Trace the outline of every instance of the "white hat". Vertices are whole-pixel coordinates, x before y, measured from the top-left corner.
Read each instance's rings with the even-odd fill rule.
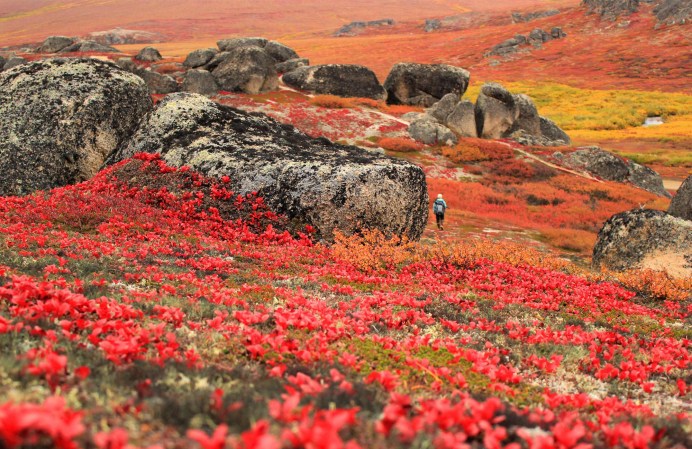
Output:
[[[440,194],[442,193],[438,194],[437,198],[440,199],[442,198],[442,194]]]

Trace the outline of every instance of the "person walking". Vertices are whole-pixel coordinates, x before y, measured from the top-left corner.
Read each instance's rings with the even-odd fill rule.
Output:
[[[433,204],[433,211],[436,217],[437,226],[439,230],[444,230],[443,226],[444,222],[444,218],[445,212],[447,208],[447,204],[443,198],[442,194],[438,194],[437,198]]]

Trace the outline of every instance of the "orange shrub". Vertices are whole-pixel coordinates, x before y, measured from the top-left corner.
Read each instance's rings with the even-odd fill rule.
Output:
[[[635,270],[630,270],[623,273],[610,273],[621,283],[628,288],[643,294],[657,299],[682,301],[690,299],[692,288],[692,279],[686,278],[675,278],[670,276],[665,272],[648,269],[644,270],[639,269]]]
[[[392,115],[397,116],[401,116],[407,113],[412,112],[423,112],[424,108],[418,106],[400,105],[389,105],[383,104],[378,108],[383,112]]]
[[[399,138],[383,137],[378,140],[378,145],[383,148],[387,150],[401,152],[413,152],[422,150],[424,147],[424,145],[409,138]]]
[[[309,100],[310,104],[321,107],[328,108],[338,109],[343,108],[350,108],[354,107],[354,103],[353,99],[349,98],[345,98],[333,95],[316,95]]]
[[[505,144],[491,140],[472,138],[463,138],[453,147],[442,147],[441,151],[444,156],[456,163],[461,163],[508,159],[514,157],[514,152],[510,147]]]
[[[335,243],[331,246],[333,256],[338,260],[349,263],[365,272],[374,272],[384,270],[390,270],[403,263],[411,261],[417,244],[409,241],[405,236],[401,238],[397,236],[388,237],[378,230],[363,230],[361,235],[346,236],[339,232],[335,232]]]
[[[552,246],[570,251],[574,251],[586,255],[590,255],[597,239],[596,233],[575,229],[547,229],[541,231],[542,234]]]

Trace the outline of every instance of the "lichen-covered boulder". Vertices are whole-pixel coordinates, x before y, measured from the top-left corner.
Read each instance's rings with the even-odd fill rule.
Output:
[[[152,101],[142,79],[110,63],[93,59],[68,59],[56,58],[29,63],[0,74],[0,173],[0,195],[25,195],[37,190],[48,189],[90,179],[98,170],[107,156],[131,135],[140,119],[152,108]]]
[[[301,67],[291,72],[284,74],[282,78],[285,84],[294,88],[319,94],[329,94],[344,97],[359,97],[380,100],[385,99],[386,93],[373,71],[361,65],[333,64]]]
[[[201,67],[207,64],[218,54],[218,50],[211,48],[207,48],[205,49],[199,49],[195,50],[188,54],[183,64],[186,67],[192,68],[196,68]]]
[[[88,52],[102,53],[106,53],[119,52],[116,48],[106,45],[101,44],[95,41],[89,40],[77,42],[64,48],[59,51],[59,53]]]
[[[17,56],[10,56],[4,63],[3,70],[6,71],[18,66],[25,64],[28,62],[25,58]]]
[[[352,233],[364,228],[377,228],[388,234],[406,235],[414,239],[419,238],[426,224],[428,209],[428,198],[424,172],[419,167],[404,161],[372,153],[356,147],[334,144],[323,138],[313,139],[289,125],[283,125],[262,114],[248,113],[215,103],[200,95],[177,93],[165,97],[141,124],[132,139],[109,159],[109,163],[120,161],[140,152],[159,153],[167,164],[178,167],[185,166],[213,178],[230,177],[229,187],[238,195],[257,191],[273,211],[284,215],[298,228],[308,224],[316,228],[319,237],[332,239],[336,230]]]
[[[692,222],[672,216],[662,211],[643,209],[635,209],[614,215],[604,225],[600,231],[593,253],[593,265],[598,268],[606,268],[611,270],[620,271],[636,268],[646,268],[666,271],[676,277],[692,277]]]
[[[154,62],[158,61],[162,59],[160,52],[156,48],[152,47],[143,47],[140,51],[135,57],[137,60],[145,62]]]
[[[657,195],[669,198],[671,197],[670,193],[664,187],[662,178],[657,172],[650,168],[628,159],[626,162],[628,169],[628,181],[638,187]]]
[[[384,87],[387,92],[387,103],[392,104],[399,104],[430,107],[447,94],[453,93],[460,97],[466,92],[470,78],[469,72],[461,68],[449,65],[437,64],[397,63],[391,70],[384,83]]]
[[[65,48],[75,43],[75,39],[70,37],[62,36],[51,36],[46,38],[42,44],[38,47],[36,51],[40,53],[56,53]]]
[[[534,136],[541,136],[540,117],[536,107],[532,99],[528,96],[524,94],[514,95],[514,102],[518,110],[518,115],[511,127],[507,132],[510,135],[517,131],[523,131]]]
[[[668,211],[669,214],[679,218],[692,221],[692,176],[688,176],[678,189],[670,204]]]
[[[434,145],[438,144],[445,145],[452,145],[458,142],[457,136],[448,128],[440,123],[431,116],[426,114],[421,117],[413,121],[409,126],[408,131],[411,138],[419,142],[430,145]]]
[[[276,61],[261,48],[254,46],[240,46],[226,53],[224,58],[212,72],[212,74],[223,91],[242,92],[253,94],[274,90],[278,88],[278,75],[275,69]]]
[[[280,73],[287,73],[297,69],[301,67],[309,66],[309,59],[305,58],[296,58],[294,59],[290,59],[283,62],[277,63],[275,66],[276,71]]]
[[[264,47],[265,51],[278,63],[281,63],[290,60],[299,58],[299,55],[291,48],[287,46],[276,41],[268,41]]]
[[[445,123],[448,117],[453,111],[460,100],[459,96],[453,93],[451,93],[442,97],[442,99],[429,108],[427,109],[426,113],[434,118],[441,123]]]
[[[181,88],[182,91],[187,92],[208,95],[216,94],[220,89],[218,84],[210,72],[200,69],[191,69],[185,73],[183,82]]]
[[[519,116],[519,108],[516,102],[515,96],[502,86],[496,83],[486,83],[482,87],[475,106],[475,115],[477,131],[478,136],[487,139],[498,139],[503,137],[507,137],[508,133]]]
[[[263,48],[267,45],[268,41],[266,38],[258,37],[245,37],[241,38],[234,38],[224,39],[217,41],[217,46],[222,52],[234,50],[238,48],[253,47]]]

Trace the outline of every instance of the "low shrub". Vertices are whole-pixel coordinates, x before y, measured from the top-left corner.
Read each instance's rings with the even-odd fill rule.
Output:
[[[413,152],[422,150],[424,147],[424,145],[409,138],[397,138],[385,137],[378,140],[378,145],[386,150],[394,151],[399,152]]]

